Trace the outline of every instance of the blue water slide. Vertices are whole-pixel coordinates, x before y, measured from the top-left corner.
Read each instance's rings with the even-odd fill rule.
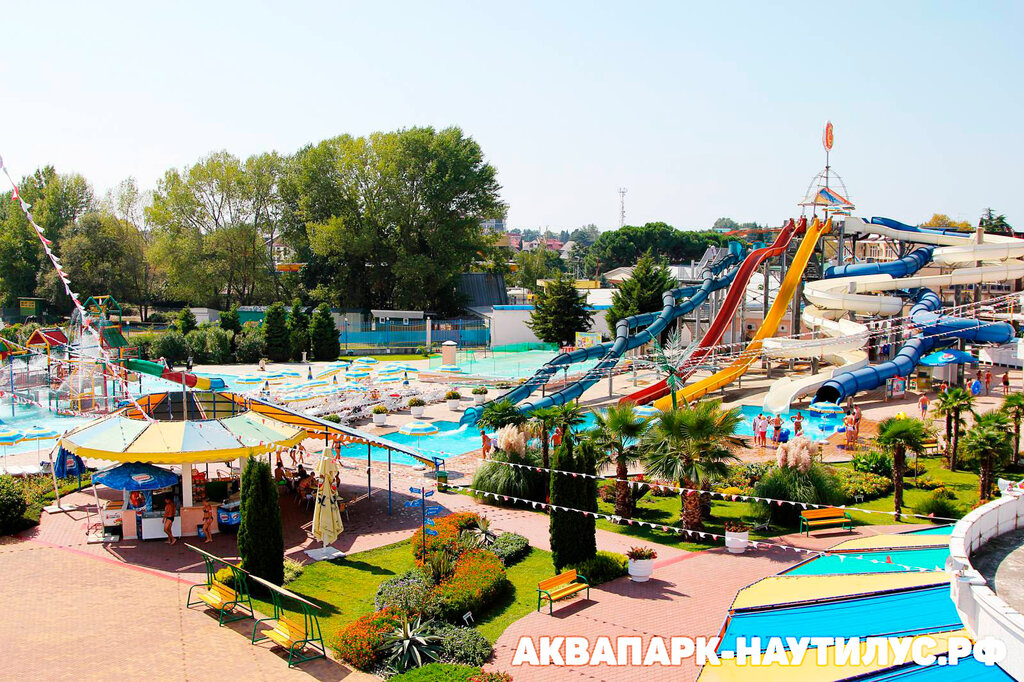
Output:
[[[728,285],[732,276],[727,274],[728,282],[716,287],[714,276],[740,261],[743,254],[743,246],[738,242],[729,242],[729,251],[726,256],[710,266],[710,274],[700,286],[683,287],[663,293],[663,309],[624,318],[616,324],[616,338],[612,341],[560,354],[538,369],[529,379],[496,398],[493,402],[504,400],[520,403],[542,386],[559,370],[569,365],[600,357],[600,362],[579,381],[583,381],[594,371],[599,379],[602,370],[606,371],[615,365],[624,352],[650,341],[654,336],[642,332],[635,337],[643,336],[644,340],[629,346],[629,330],[644,326],[662,325],[654,333],[660,333],[670,321],[693,310],[696,306],[703,302],[711,291]],[[472,406],[466,410],[460,420],[460,424],[471,424],[477,422],[485,406]],[[695,297],[701,297],[692,307],[687,307]],[[678,299],[686,299],[684,303],[678,303]],[[563,390],[572,389],[575,383]]]
[[[910,225],[888,218],[875,216],[871,218],[870,223],[879,225],[893,229],[911,233],[932,234],[958,236],[966,238],[971,234],[953,229],[929,228],[924,228]],[[907,240],[912,242],[912,239]]]
[[[980,343],[1000,344],[1009,342],[1013,337],[1013,327],[1005,323],[988,323],[976,320],[938,315],[935,311],[941,309],[942,303],[938,296],[928,289],[918,289],[915,295],[916,301],[910,312],[911,323],[925,330],[906,341],[892,360],[875,365],[837,374],[818,389],[812,402],[839,402],[859,392],[872,390],[885,384],[886,380],[898,376],[910,376],[922,356],[937,347],[946,346],[959,339]]]
[[[894,261],[882,263],[864,263],[830,266],[824,270],[824,277],[828,279],[842,277],[864,276],[879,274],[888,274],[896,278],[901,278],[909,276],[915,273],[930,262],[935,247],[930,246],[916,249],[907,256]]]
[[[621,320],[616,324],[616,337],[605,357],[578,380],[562,389],[539,400],[525,403],[519,408],[525,413],[556,405],[561,405],[574,400],[607,375],[626,351],[645,345],[657,337],[675,318],[689,313],[703,303],[712,292],[730,286],[738,269],[733,268],[725,275],[716,279],[711,272],[700,286],[670,291],[663,294],[663,310],[659,313],[648,313]],[[724,268],[741,260],[741,253],[732,254],[720,265]],[[649,324],[644,330],[634,335],[629,335],[628,330],[642,325]],[[683,304],[675,303],[681,297],[687,297]]]

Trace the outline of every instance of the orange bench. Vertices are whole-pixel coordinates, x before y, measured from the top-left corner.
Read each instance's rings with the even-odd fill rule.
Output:
[[[538,583],[538,603],[537,610],[539,611],[542,605],[542,601],[546,598],[549,603],[549,614],[553,613],[553,603],[587,589],[587,597],[589,601],[589,583],[585,577],[579,574],[574,570],[570,570],[559,575],[542,581]],[[580,579],[584,582],[575,582]]]
[[[848,530],[852,531],[853,527],[852,522],[852,518],[849,513],[837,508],[832,508],[814,509],[801,512],[800,517],[800,532],[804,532],[808,536],[812,528],[834,526],[839,525]]]

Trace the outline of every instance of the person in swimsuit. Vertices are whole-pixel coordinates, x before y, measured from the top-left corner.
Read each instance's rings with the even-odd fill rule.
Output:
[[[164,530],[167,537],[166,543],[172,545],[176,543],[176,539],[173,535],[172,526],[176,512],[176,507],[172,498],[168,497],[166,500],[164,512]]]
[[[780,441],[781,429],[783,421],[780,416],[776,415],[771,421],[773,429],[772,439],[773,445],[778,445]]]
[[[209,543],[212,542],[212,528],[214,520],[214,515],[212,507],[208,499],[203,502],[203,520],[202,527],[205,538],[205,543]]]
[[[491,448],[491,440],[487,435],[484,429],[480,429],[480,434],[482,441],[482,458],[486,460]]]
[[[1007,396],[1009,394],[1010,384],[1009,369],[1003,376],[1002,379],[1003,396]]]
[[[769,424],[768,418],[763,415],[759,415],[760,419],[758,427],[758,438],[760,445],[762,448],[767,446],[767,432]]]
[[[991,370],[987,370],[984,375],[985,393],[986,395],[990,395],[992,380],[993,379]]]
[[[918,400],[919,404],[921,416],[922,420],[926,418],[927,413],[929,405],[929,400],[926,394],[922,393]]]
[[[795,415],[791,419],[793,423],[794,429],[794,436],[798,437],[802,435],[803,423],[803,418],[801,413],[798,410]]]

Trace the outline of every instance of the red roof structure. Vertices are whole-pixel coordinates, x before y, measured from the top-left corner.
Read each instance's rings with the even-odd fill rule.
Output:
[[[28,347],[39,346],[46,346],[48,349],[59,346],[66,346],[68,343],[68,338],[62,329],[58,328],[40,328],[33,332],[26,343]]]

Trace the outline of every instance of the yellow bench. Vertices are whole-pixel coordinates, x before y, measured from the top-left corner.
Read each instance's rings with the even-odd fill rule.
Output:
[[[219,616],[219,622],[222,626],[226,622],[253,617],[251,604],[246,594],[241,594],[237,591],[215,579],[211,579],[209,585],[198,585],[191,587],[187,605],[190,607],[197,604],[204,603],[215,610]],[[199,593],[200,602],[192,602],[191,597],[191,590],[196,587],[207,587],[207,591]],[[241,612],[235,617],[225,620],[225,616],[238,608]]]
[[[823,527],[839,525],[848,530],[853,531],[852,518],[849,513],[837,508],[824,508],[803,511],[800,515],[800,531],[808,535],[811,529],[817,527]]]
[[[546,597],[549,603],[549,614],[553,613],[553,603],[587,589],[587,597],[589,601],[589,583],[585,577],[579,574],[574,570],[570,570],[559,575],[542,581],[538,583],[538,601],[537,610],[541,610],[542,602]],[[580,579],[584,582],[575,582]]]
[[[281,616],[277,620],[274,628],[263,633],[270,639],[291,652],[296,645],[303,644],[307,641],[307,635],[305,627],[285,617]]]

